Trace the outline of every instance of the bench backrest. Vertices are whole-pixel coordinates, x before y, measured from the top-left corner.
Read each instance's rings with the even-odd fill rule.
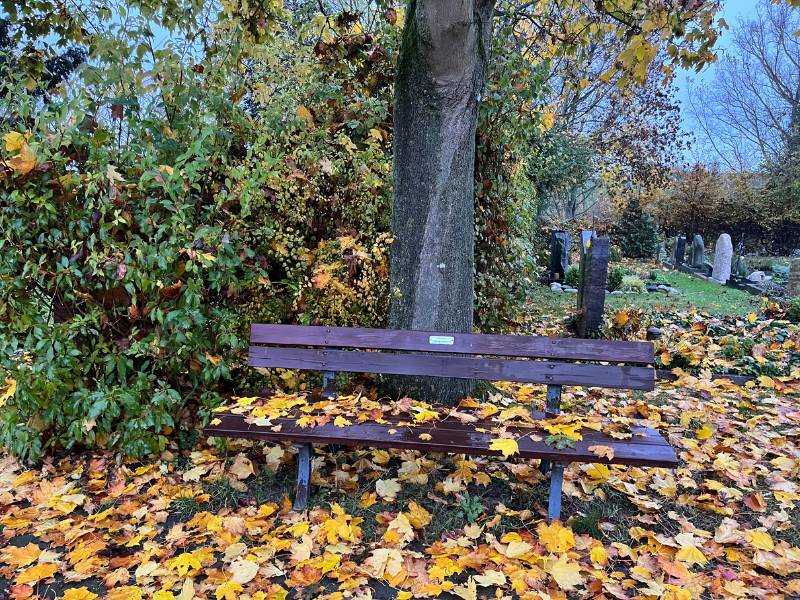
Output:
[[[564,385],[650,390],[654,388],[654,367],[654,356],[652,343],[589,339],[458,333],[425,332],[421,331],[268,324],[254,324],[251,328],[250,366],[257,367],[447,377],[496,381],[510,381]],[[623,363],[610,365],[590,364],[598,362]]]

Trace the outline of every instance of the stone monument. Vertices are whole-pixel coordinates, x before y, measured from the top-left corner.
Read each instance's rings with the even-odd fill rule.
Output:
[[[602,324],[607,282],[610,243],[608,238],[596,238],[591,239],[591,244],[582,258],[580,265],[580,280],[577,298],[578,318],[577,329],[579,337],[586,337],[596,333]]]
[[[729,234],[723,233],[718,238],[715,248],[715,255],[712,273],[712,279],[719,283],[724,284],[730,279],[731,271],[731,265],[733,253],[733,246]]]
[[[682,236],[678,236],[675,240],[672,250],[672,264],[674,268],[676,268],[685,263],[686,238]]]
[[[690,266],[696,268],[703,268],[705,261],[705,247],[702,235],[696,234],[693,239],[692,245],[691,264]]]
[[[565,272],[569,266],[569,258],[570,242],[569,233],[565,231],[553,231],[551,234],[550,281],[563,282]]]
[[[788,277],[787,296],[790,298],[800,296],[800,258],[793,258],[790,262],[790,268]]]

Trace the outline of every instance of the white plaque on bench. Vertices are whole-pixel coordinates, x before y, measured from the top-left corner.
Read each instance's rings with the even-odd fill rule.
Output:
[[[434,345],[454,345],[454,336],[449,336],[433,335],[429,337],[429,344]]]

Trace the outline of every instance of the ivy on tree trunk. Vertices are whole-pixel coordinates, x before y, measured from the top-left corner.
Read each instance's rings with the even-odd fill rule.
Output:
[[[391,328],[469,333],[473,325],[474,269],[474,203],[473,174],[475,155],[475,136],[480,98],[485,85],[491,38],[491,24],[494,0],[410,0],[398,62],[395,88],[393,193],[391,279],[390,324]],[[401,390],[432,401],[452,402],[472,391],[471,383],[465,380],[438,380],[421,378],[405,379],[398,383]]]

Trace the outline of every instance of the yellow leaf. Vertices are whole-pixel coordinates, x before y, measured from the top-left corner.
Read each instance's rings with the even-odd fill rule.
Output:
[[[428,433],[423,433],[418,436],[420,440],[428,441],[432,439],[432,436]]]
[[[6,150],[10,152],[15,152],[21,148],[25,145],[26,140],[24,135],[17,132],[9,132],[2,137],[4,141]]]
[[[569,561],[566,555],[562,555],[555,563],[553,563],[547,571],[553,578],[561,589],[567,591],[574,589],[579,584],[583,583],[583,579],[580,574],[580,567],[578,563]]]
[[[507,457],[519,453],[519,449],[517,441],[515,439],[507,438],[497,438],[491,440],[489,450],[500,451],[504,457]]]
[[[352,423],[352,422],[340,415],[334,419],[334,425],[337,427],[345,427],[353,424]]]
[[[705,440],[711,437],[714,433],[712,429],[707,426],[709,425],[705,425],[696,431],[696,438],[699,440]]]
[[[167,590],[159,590],[154,593],[151,600],[175,600],[175,596],[171,591]]]
[[[58,569],[58,565],[51,563],[46,563],[33,566],[20,573],[16,580],[17,584],[33,583],[43,579],[46,579],[52,577]]]
[[[594,564],[602,566],[606,565],[608,561],[608,556],[607,552],[602,544],[596,544],[591,547],[590,553],[590,559]]]
[[[432,519],[432,515],[423,507],[414,501],[410,501],[407,507],[408,511],[407,515],[408,520],[413,527],[417,529],[422,529],[431,523]]]
[[[141,600],[143,599],[141,588],[134,586],[122,586],[124,587],[114,588],[108,591],[106,595],[106,600]]]
[[[575,546],[575,539],[572,530],[563,526],[556,521],[549,525],[542,523],[537,527],[540,542],[545,545],[548,552],[560,554],[566,552]]]
[[[680,561],[685,562],[691,565],[695,564],[704,565],[709,561],[702,552],[695,546],[688,546],[680,549],[676,555],[676,559]]]
[[[310,111],[304,105],[300,105],[297,109],[297,116],[309,126],[314,126],[314,118]]]
[[[231,581],[227,581],[218,586],[215,592],[215,597],[219,600],[237,600],[239,594],[243,589],[242,585],[232,580]]]
[[[596,456],[603,458],[607,458],[608,460],[612,460],[614,456],[614,451],[612,447],[601,445],[588,446],[588,450]]]
[[[762,550],[771,551],[775,548],[774,542],[768,533],[758,530],[750,530],[745,533],[745,539],[754,547]]]
[[[770,377],[765,375],[760,375],[758,378],[759,385],[766,388],[774,388],[775,384],[774,380]]]
[[[61,600],[94,600],[99,596],[84,586],[77,588],[67,588],[61,598]],[[154,600],[163,600],[155,597],[154,595]]]
[[[25,175],[31,171],[36,165],[37,159],[35,151],[27,144],[23,144],[17,155],[7,161],[8,166],[17,173],[21,175]]]
[[[20,547],[16,546],[7,546],[2,552],[2,561],[12,566],[21,567],[30,564],[36,561],[41,553],[41,549],[36,544],[30,543],[25,546]]]
[[[167,561],[167,567],[171,570],[177,571],[180,576],[185,576],[190,570],[202,568],[199,560],[190,553],[182,553],[182,554]]]
[[[749,323],[753,324],[755,323],[757,319],[757,315],[756,314],[751,312],[746,315],[746,317]]]
[[[373,505],[377,502],[377,494],[373,492],[364,492],[360,498],[359,503],[359,508],[368,508]]]

